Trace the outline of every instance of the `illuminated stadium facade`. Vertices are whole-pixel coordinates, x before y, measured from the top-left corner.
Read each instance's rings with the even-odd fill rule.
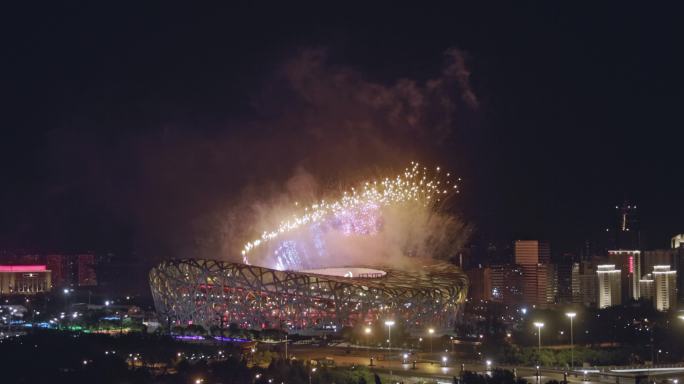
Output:
[[[245,328],[323,329],[388,319],[403,320],[407,328],[418,328],[428,325],[442,327],[451,327],[460,305],[466,298],[468,279],[459,268],[444,262],[414,260],[414,265],[409,269],[362,267],[328,268],[293,271],[272,269],[244,264],[196,259],[164,261],[150,271],[150,284],[156,308],[161,317],[167,319],[174,325],[198,324],[206,328],[234,323]]]
[[[261,236],[243,245],[241,263],[189,259],[163,262],[150,272],[150,284],[158,313],[176,325],[198,324],[206,328],[234,323],[244,328],[324,329],[389,319],[400,321],[408,328],[450,327],[467,292],[467,279],[460,269],[450,264],[431,260],[449,258],[458,247],[458,237],[464,230],[449,213],[442,211],[446,201],[458,191],[457,185],[438,166],[433,170],[412,161],[411,166],[395,176],[366,181],[340,194],[306,205],[272,210],[281,216],[277,226],[266,220]],[[415,255],[431,256],[422,260]]]

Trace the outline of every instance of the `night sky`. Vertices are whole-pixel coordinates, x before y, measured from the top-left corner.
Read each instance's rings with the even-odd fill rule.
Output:
[[[0,143],[0,249],[115,251],[119,254],[155,258],[201,255],[222,250],[218,243],[234,235],[247,199],[272,199],[284,190],[304,196],[311,191],[297,183],[302,173],[316,180],[314,189],[325,189],[375,169],[401,169],[411,160],[444,166],[463,178],[457,209],[477,229],[476,240],[506,242],[518,238],[549,238],[554,252],[572,251],[610,224],[614,206],[626,199],[638,204],[647,247],[665,247],[670,236],[684,232],[684,155],[682,11],[645,4],[488,5],[477,8],[461,5],[447,9],[400,8],[395,5],[303,7],[262,5],[219,9],[182,8],[144,2],[133,5],[71,4],[7,8],[2,11],[2,139]]]

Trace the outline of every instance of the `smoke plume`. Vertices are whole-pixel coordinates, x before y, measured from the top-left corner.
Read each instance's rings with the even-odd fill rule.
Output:
[[[85,233],[76,229],[58,239],[74,238],[81,245],[84,238],[100,238],[100,246],[128,239],[136,253],[159,259],[173,257],[207,257],[238,261],[242,245],[278,223],[297,201],[305,204],[329,196],[370,177],[400,170],[412,159],[433,165],[451,149],[443,144],[455,136],[459,115],[478,106],[478,102],[470,85],[466,58],[459,50],[450,49],[443,56],[443,69],[425,79],[376,80],[350,66],[337,63],[325,49],[304,49],[273,67],[271,73],[250,84],[251,91],[241,102],[240,113],[225,113],[210,121],[187,110],[176,112],[172,106],[160,105],[136,119],[136,126],[123,129],[115,122],[93,134],[89,129],[93,121],[75,119],[72,126],[56,129],[49,135],[51,166],[49,188],[31,205],[38,217],[57,203],[70,208],[39,221],[47,227],[61,226],[64,233],[74,223],[88,222]],[[428,221],[424,236],[443,237],[446,230],[460,231],[461,225]],[[27,237],[38,229],[19,221],[15,227],[25,231],[17,237]],[[135,105],[145,110],[146,104]],[[374,244],[358,245],[367,248]]]

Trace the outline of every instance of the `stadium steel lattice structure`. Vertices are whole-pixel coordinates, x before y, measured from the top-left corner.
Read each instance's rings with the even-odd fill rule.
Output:
[[[467,292],[468,280],[459,268],[444,262],[415,263],[410,269],[345,267],[302,271],[283,271],[243,264],[199,259],[184,259],[163,262],[150,271],[150,284],[156,308],[160,316],[175,325],[199,324],[206,328],[233,323],[245,328],[278,328],[299,329],[335,327],[391,318],[404,321],[408,328],[427,325],[450,327]]]

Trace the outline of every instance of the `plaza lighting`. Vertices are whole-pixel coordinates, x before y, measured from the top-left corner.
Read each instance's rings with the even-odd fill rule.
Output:
[[[370,359],[370,342],[369,340],[372,330],[368,325],[366,328],[365,326],[364,332],[366,336],[366,344],[368,352],[369,357]]]
[[[544,323],[542,322],[533,322],[534,326],[538,329],[538,358],[540,358],[541,354],[541,330],[544,326]]]
[[[574,350],[573,329],[573,320],[576,316],[576,313],[572,312],[570,312],[566,313],[566,315],[570,320],[570,331],[571,351],[571,368],[574,367]]]
[[[316,372],[316,368],[314,368],[316,367],[312,368],[309,374],[309,384],[311,384],[312,380],[312,374]]]
[[[385,324],[388,328],[388,349],[391,353],[391,327],[396,323],[392,320],[388,320],[384,322],[386,323]]]
[[[432,355],[433,351],[433,335],[435,331],[434,328],[430,328],[429,327],[428,332],[430,336],[430,352]]]
[[[442,356],[442,362],[444,367],[446,367],[447,362],[447,358],[446,356]]]

